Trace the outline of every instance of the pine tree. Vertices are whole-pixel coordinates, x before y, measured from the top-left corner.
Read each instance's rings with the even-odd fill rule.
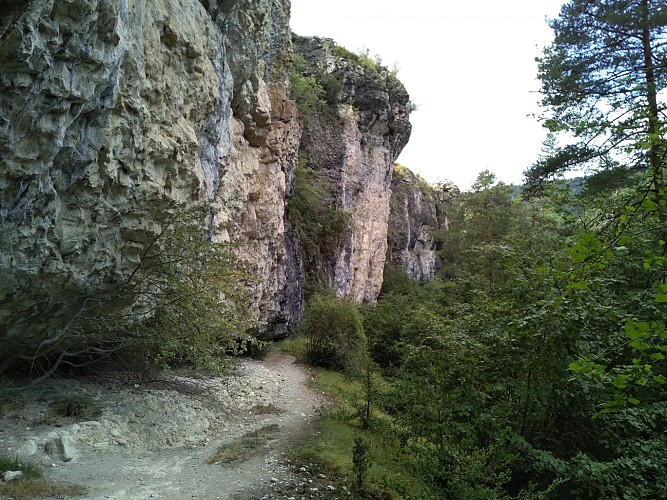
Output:
[[[559,18],[550,22],[556,38],[538,61],[543,98],[541,103],[547,112],[542,118],[546,127],[552,132],[563,132],[576,139],[576,143],[555,149],[551,155],[539,159],[526,173],[527,183],[532,184],[568,169],[585,166],[605,169],[619,166],[646,170],[650,173],[654,201],[662,200],[663,174],[665,163],[665,105],[659,102],[658,93],[667,85],[667,4],[662,0],[572,0],[563,6]]]

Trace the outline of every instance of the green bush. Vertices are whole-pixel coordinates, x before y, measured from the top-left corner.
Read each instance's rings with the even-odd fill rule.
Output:
[[[365,48],[360,54],[354,53],[343,47],[339,46],[334,46],[332,52],[337,56],[353,64],[375,72],[388,71],[387,68],[382,65],[382,60],[378,54],[371,58],[369,49]]]
[[[355,437],[353,452],[353,468],[355,479],[355,486],[358,491],[361,491],[365,483],[367,474],[372,462],[371,449],[370,442],[360,436]]]
[[[327,103],[324,99],[327,95],[325,88],[319,83],[317,78],[311,74],[308,65],[301,54],[294,54],[294,58],[290,76],[291,80],[291,97],[295,101],[302,116],[306,118],[323,108]]]
[[[171,223],[161,245],[145,257],[137,276],[137,287],[142,289],[147,303],[153,306],[140,322],[133,323],[127,331],[140,353],[162,368],[183,364],[188,364],[220,373],[229,357],[246,351],[253,340],[247,333],[254,325],[249,308],[248,292],[244,285],[248,279],[230,244],[212,243],[210,237],[215,228],[206,222],[211,216],[209,207],[203,206],[181,214]]]
[[[314,294],[305,310],[298,328],[307,336],[308,340],[307,352],[309,361],[312,365],[347,372],[356,372],[367,354],[367,342],[363,327],[362,318],[356,306],[348,300],[341,300],[329,294]]]
[[[211,235],[217,228],[211,225],[212,208],[203,205],[174,215],[164,222],[162,231],[149,242],[134,271],[117,295],[105,301],[88,299],[85,306],[64,327],[45,342],[25,364],[36,376],[34,384],[65,368],[75,369],[106,361],[116,366],[133,369],[163,369],[182,364],[188,364],[220,373],[231,354],[237,354],[245,349],[250,339],[248,332],[254,325],[248,309],[250,303],[245,285],[248,280],[231,244],[211,242]]]

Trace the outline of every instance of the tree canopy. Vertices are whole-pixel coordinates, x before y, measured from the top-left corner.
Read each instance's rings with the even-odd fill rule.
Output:
[[[542,158],[526,172],[527,182],[534,183],[574,167],[611,168],[621,165],[627,168],[650,169],[656,194],[662,187],[662,173],[665,157],[665,103],[659,101],[658,94],[667,84],[667,4],[660,0],[572,0],[563,6],[559,17],[549,22],[556,37],[538,61],[545,113],[542,117],[545,125],[551,132],[564,133],[571,139],[566,146],[553,148],[550,155]]]

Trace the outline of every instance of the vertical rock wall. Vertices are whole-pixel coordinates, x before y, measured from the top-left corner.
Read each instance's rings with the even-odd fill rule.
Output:
[[[237,242],[240,256],[252,280],[251,289],[254,310],[260,322],[260,331],[275,337],[285,337],[293,328],[302,311],[304,280],[300,257],[295,238],[285,220],[285,209],[291,186],[301,132],[297,109],[289,97],[289,75],[292,59],[292,43],[289,25],[289,0],[237,0],[209,5],[208,9],[224,28],[227,62],[234,79],[233,83],[231,148],[220,163],[221,178],[217,193],[220,222],[229,226],[228,230],[217,238]],[[227,9],[220,15],[221,4]]]
[[[240,255],[256,278],[255,309],[264,321],[292,326],[301,308],[299,286],[286,286],[299,266],[298,256],[283,223],[287,176],[293,165],[300,132],[292,104],[285,95],[291,52],[288,0],[201,2],[186,0],[24,0],[3,8],[0,23],[0,334],[29,349],[66,326],[92,306],[102,304],[117,296],[171,215],[194,204],[218,202],[221,219],[233,221],[234,232],[217,237],[238,241]]]
[[[99,2],[91,0],[37,0],[22,2],[0,21],[0,157],[3,165],[0,186],[0,281],[0,330],[5,336],[25,338],[48,336],[94,304],[102,303],[116,294],[138,264],[145,249],[159,235],[166,213],[200,201],[215,191],[218,167],[210,162],[210,148],[229,148],[224,117],[225,102],[231,100],[231,74],[223,68],[222,36],[200,4],[187,1],[125,0]]]
[[[437,253],[437,244],[436,231],[449,228],[448,214],[452,203],[458,193],[458,189],[447,181],[435,186],[430,185],[403,166],[396,165],[393,172],[392,185],[391,210],[389,219],[387,259],[399,265],[415,280],[426,280],[434,277],[441,266]]]
[[[344,237],[335,262],[329,268],[329,283],[340,296],[347,297],[356,302],[374,302],[381,288],[387,248],[387,235],[391,190],[391,172],[395,160],[409,139],[411,128],[409,121],[409,96],[402,85],[391,72],[369,61],[361,61],[357,56],[337,47],[328,39],[295,37],[295,49],[307,62],[312,76],[326,86],[332,77],[340,84],[340,90],[336,96],[328,95],[328,108],[306,121],[301,147],[306,153],[311,168],[327,179],[332,187],[331,199],[335,207],[351,214],[351,230]]]
[[[409,138],[408,95],[396,77],[384,69],[365,66],[331,51],[333,43],[314,38],[303,45],[313,64],[337,80],[340,90],[331,106],[336,118],[321,120],[322,127],[301,129],[305,121],[288,96],[293,42],[289,28],[289,0],[11,0],[0,5],[0,342],[10,339],[16,354],[29,353],[94,308],[100,314],[113,301],[115,308],[132,307],[133,298],[124,287],[173,215],[194,205],[209,204],[225,229],[212,236],[216,241],[232,241],[251,278],[248,283],[260,329],[274,336],[286,336],[298,319],[303,306],[304,274],[298,242],[285,218],[285,208],[292,191],[299,147],[308,151],[319,172],[331,181],[333,205],[351,213],[351,226],[329,267],[329,283],[339,294],[360,301],[374,301],[381,286],[385,258],[392,164]],[[0,355],[0,372],[7,355]]]

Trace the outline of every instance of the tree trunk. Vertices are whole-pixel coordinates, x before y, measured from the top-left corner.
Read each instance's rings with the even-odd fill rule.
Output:
[[[644,60],[644,71],[646,87],[647,109],[648,114],[647,118],[648,122],[647,132],[650,145],[649,154],[649,161],[654,193],[653,200],[659,213],[660,231],[660,239],[662,243],[662,256],[667,257],[667,215],[660,203],[664,196],[663,189],[664,185],[663,162],[662,153],[663,141],[660,135],[659,109],[657,99],[657,91],[653,61],[653,52],[651,44],[651,32],[649,22],[649,9],[648,0],[642,0],[641,4],[642,14],[642,45]]]

